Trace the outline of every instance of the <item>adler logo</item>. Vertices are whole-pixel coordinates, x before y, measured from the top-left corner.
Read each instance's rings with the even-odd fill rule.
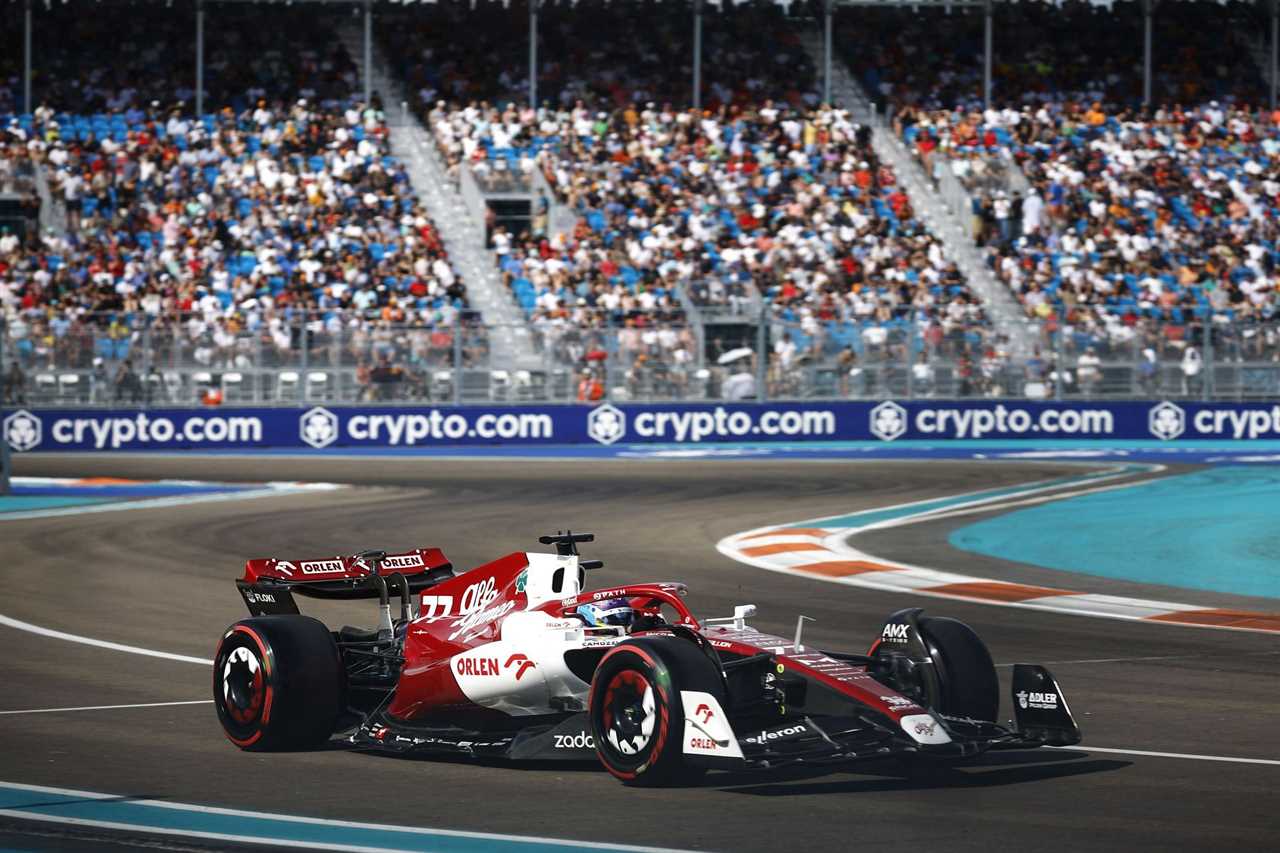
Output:
[[[1019,691],[1016,695],[1020,707],[1043,710],[1056,710],[1058,706],[1058,698],[1056,693],[1048,692],[1035,692]]]

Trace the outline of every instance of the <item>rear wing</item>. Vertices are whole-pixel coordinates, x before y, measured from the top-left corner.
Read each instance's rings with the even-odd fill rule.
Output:
[[[378,598],[378,588],[367,582],[372,568],[363,555],[310,559],[281,560],[272,558],[252,559],[246,562],[244,576],[235,583],[253,616],[276,614],[299,613],[292,593],[317,598],[340,599]],[[455,576],[452,565],[439,548],[424,548],[383,556],[378,565],[378,574],[385,579],[398,575],[403,577],[412,595]]]

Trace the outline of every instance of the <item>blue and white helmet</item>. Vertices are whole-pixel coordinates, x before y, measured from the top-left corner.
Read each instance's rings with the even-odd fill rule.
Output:
[[[587,625],[594,627],[617,626],[630,626],[634,619],[634,611],[626,598],[616,598],[580,605],[576,610],[577,615],[582,618]]]

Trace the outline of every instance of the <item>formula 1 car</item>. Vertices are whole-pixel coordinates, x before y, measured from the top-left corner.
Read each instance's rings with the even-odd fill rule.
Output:
[[[244,750],[276,750],[315,747],[340,732],[357,748],[397,753],[441,753],[505,759],[596,759],[619,780],[635,785],[686,784],[708,768],[773,768],[791,765],[845,765],[871,757],[906,756],[945,759],[974,755],[986,750],[1076,744],[1082,738],[1059,686],[1044,667],[1018,663],[1011,676],[1016,723],[998,725],[999,688],[990,654],[975,632],[961,622],[906,608],[889,616],[866,655],[820,650],[803,644],[800,620],[792,640],[763,633],[745,624],[756,607],[739,605],[729,618],[697,620],[683,602],[686,586],[674,582],[642,583],[585,591],[585,574],[603,563],[580,558],[577,545],[594,540],[591,534],[558,533],[538,539],[557,553],[513,553],[458,575],[438,548],[305,560],[253,559],[237,586],[252,616],[225,631],[215,657],[212,694],[226,737]],[[376,628],[330,630],[318,620],[299,614],[294,595],[322,598],[378,598],[381,613]],[[393,618],[391,596],[398,597],[398,618]]]

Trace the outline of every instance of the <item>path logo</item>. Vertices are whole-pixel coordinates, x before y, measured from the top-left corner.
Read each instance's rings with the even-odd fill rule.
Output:
[[[300,437],[303,442],[317,449],[325,447],[333,443],[338,438],[338,418],[334,413],[322,407],[315,407],[302,414],[300,421]]]
[[[3,420],[3,435],[13,450],[20,452],[28,451],[38,446],[42,440],[42,424],[38,418],[26,410],[17,410]]]
[[[1186,418],[1184,410],[1178,405],[1168,402],[1163,402],[1151,408],[1149,415],[1149,430],[1155,437],[1166,441],[1175,439],[1182,435],[1185,430]]]
[[[587,433],[590,438],[604,445],[611,445],[623,437],[626,431],[626,417],[624,413],[613,405],[606,403],[595,408],[588,415]]]
[[[870,433],[883,441],[892,441],[902,436],[907,431],[907,412],[903,407],[893,401],[885,401],[874,407],[870,413]]]

